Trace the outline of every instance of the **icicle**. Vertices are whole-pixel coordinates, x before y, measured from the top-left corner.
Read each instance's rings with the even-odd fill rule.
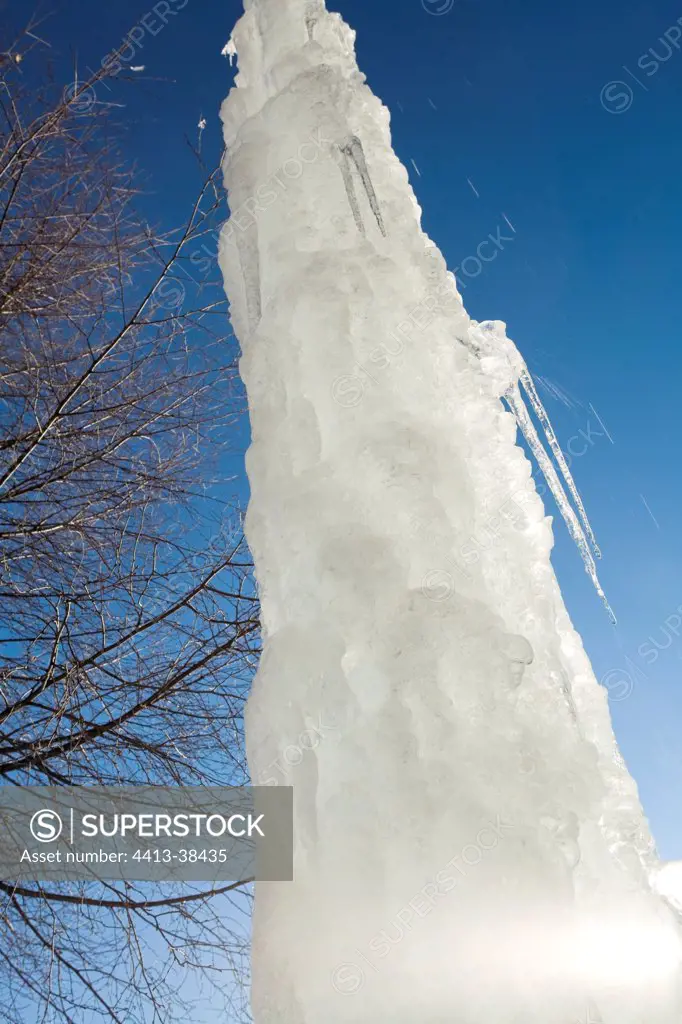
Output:
[[[386,231],[377,196],[368,169],[363,147],[361,141],[356,137],[352,137],[350,145],[350,152],[363,183],[371,207],[383,236],[386,237]]]
[[[614,623],[615,619],[598,580],[592,550],[598,559],[601,555],[583,503],[547,413],[536,390],[531,374],[513,341],[507,337],[505,324],[499,321],[486,321],[479,324],[473,324],[469,331],[469,339],[477,353],[484,373],[494,381],[496,393],[507,400],[550,488],[573,539],[578,547],[588,572]],[[519,385],[523,387],[537,416],[578,512],[577,517],[553,464],[540,440],[522,396]]]
[[[229,60],[231,67],[237,55],[237,49],[233,37],[230,38],[221,51],[221,55],[226,56]]]
[[[377,195],[370,177],[362,144],[359,138],[353,136],[340,148],[343,154],[354,163],[365,189],[370,207],[376,219],[382,235],[386,238],[386,231]],[[348,175],[351,176],[350,167],[348,167]],[[349,191],[348,184],[346,181],[346,189]],[[349,192],[349,201],[352,194]],[[353,197],[355,192],[353,187]]]
[[[601,558],[601,552],[592,529],[583,503],[567,463],[548,416],[535,387],[532,377],[525,364],[520,377],[520,381],[543,428],[551,449],[559,466],[570,493],[577,508],[582,525],[597,558]]]
[[[389,139],[388,116],[356,67],[353,34],[337,15],[321,11],[311,44],[304,22],[310,0],[245,0],[246,12],[236,32],[241,73],[221,111],[232,156],[224,163],[231,210],[272,185],[272,169],[318,131],[337,161],[288,181],[287,216],[256,203],[252,237],[234,222],[223,230],[220,251],[254,427],[248,462],[251,501],[247,527],[261,596],[263,651],[244,715],[251,777],[264,782],[279,764],[295,792],[294,882],[256,882],[251,1005],[254,1024],[354,1024],[470,1022],[548,1024],[612,1024],[682,1024],[679,935],[675,919],[646,882],[655,855],[633,781],[617,751],[605,699],[562,601],[539,504],[525,534],[490,523],[529,480],[517,445],[525,434],[595,582],[594,556],[543,430],[520,383],[525,364],[501,324],[472,324],[441,254],[421,230],[417,201]],[[388,332],[423,307],[435,314],[396,358],[370,368],[383,377],[370,395],[358,375]],[[456,874],[457,895],[412,929],[399,908],[430,879]],[[362,139],[389,238],[374,232],[364,158],[355,138]],[[251,327],[260,282],[265,316],[260,331]],[[368,239],[359,234],[345,192],[360,211]],[[485,571],[460,566],[468,550]]]
[[[541,442],[521,395],[518,384],[514,384],[505,394],[505,398],[513,412],[517,422],[548,484],[567,527],[580,552],[586,570],[614,625],[617,621],[599,581],[595,563],[586,537],[581,524],[568,499],[554,466]]]
[[[349,150],[348,147],[340,147],[338,151],[338,161],[343,179],[349,204],[358,230],[364,237],[366,233],[360,210],[351,170]]]

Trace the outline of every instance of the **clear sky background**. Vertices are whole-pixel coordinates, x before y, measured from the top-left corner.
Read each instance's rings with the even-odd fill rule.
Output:
[[[662,857],[682,857],[682,577],[679,383],[682,376],[679,309],[681,288],[682,176],[682,7],[668,0],[575,0],[570,5],[534,0],[327,0],[358,32],[358,58],[371,86],[391,109],[395,148],[406,164],[424,212],[424,226],[458,274],[465,303],[475,319],[503,319],[533,371],[544,382],[543,397],[563,443],[604,552],[600,576],[620,622],[612,627],[560,522],[556,526],[555,566],[576,626],[584,638],[598,677],[608,685],[617,737],[640,790]],[[199,180],[186,140],[197,141],[199,118],[208,120],[201,143],[208,162],[217,160],[220,149],[219,107],[234,74],[220,52],[241,10],[240,0],[188,0],[160,30],[153,0],[51,0],[41,32],[53,45],[56,74],[69,82],[76,53],[81,76],[99,64],[148,13],[148,26],[130,63],[146,66],[134,84],[98,91],[98,102],[124,103],[128,151],[144,171],[147,210],[168,224],[184,217]],[[499,229],[508,239],[496,260],[478,269],[476,247]]]

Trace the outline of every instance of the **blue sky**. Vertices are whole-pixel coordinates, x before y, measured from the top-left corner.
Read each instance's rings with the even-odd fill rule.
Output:
[[[573,469],[603,549],[602,581],[620,621],[615,629],[600,606],[563,527],[557,524],[554,562],[575,623],[584,639],[598,676],[607,682],[618,740],[638,784],[662,857],[682,857],[682,818],[678,809],[682,782],[682,639],[682,541],[678,527],[680,502],[678,385],[682,359],[677,311],[680,282],[682,119],[682,7],[666,0],[589,0],[562,5],[532,0],[328,0],[358,31],[358,57],[371,85],[392,110],[395,147],[408,168],[424,213],[424,226],[458,274],[465,302],[474,318],[504,320],[533,371],[548,385],[542,394],[562,442],[573,454]],[[219,53],[240,11],[239,0],[170,0],[176,12],[156,35],[146,30],[131,63],[147,66],[137,83],[100,98],[125,104],[129,151],[145,172],[148,210],[172,223],[184,215],[198,181],[185,136],[195,142],[200,115],[208,119],[202,142],[207,159],[217,158],[220,144],[217,110],[232,81],[228,63]],[[152,0],[119,0],[111,5],[88,0],[56,0],[41,33],[52,41],[58,74],[68,80],[76,55],[81,74],[98,64],[154,7]],[[479,271],[474,257],[480,242],[500,231],[509,239],[496,260]],[[146,20],[158,30],[158,16]]]

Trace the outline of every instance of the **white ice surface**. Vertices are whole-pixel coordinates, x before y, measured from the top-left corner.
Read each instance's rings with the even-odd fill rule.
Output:
[[[224,171],[233,215],[221,238],[221,258],[249,396],[253,441],[247,458],[252,497],[246,525],[261,593],[264,651],[247,710],[247,743],[254,782],[277,780],[295,786],[295,883],[259,886],[254,924],[254,1018],[261,1024],[680,1024],[680,937],[673,911],[649,885],[659,866],[635,788],[614,742],[606,699],[568,617],[550,562],[553,530],[532,482],[530,463],[516,442],[517,424],[500,399],[522,375],[523,363],[512,345],[508,360],[481,351],[480,325],[472,323],[440,252],[421,230],[419,206],[391,145],[389,116],[356,67],[353,32],[319,0],[251,0],[233,35],[240,71],[222,112],[229,149]]]
[[[676,860],[661,863],[655,871],[652,879],[654,888],[682,915],[682,861]]]

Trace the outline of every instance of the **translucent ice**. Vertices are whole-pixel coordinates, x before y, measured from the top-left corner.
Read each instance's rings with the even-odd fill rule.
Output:
[[[615,746],[606,700],[566,612],[550,561],[552,533],[503,395],[520,393],[524,364],[513,345],[485,347],[484,329],[470,320],[441,254],[421,230],[419,207],[391,143],[388,113],[366,85],[355,60],[353,32],[319,0],[250,0],[233,34],[240,72],[221,113],[230,144],[224,170],[232,214],[221,238],[221,258],[250,401],[252,441],[247,464],[253,494],[246,525],[262,598],[263,655],[247,709],[247,742],[253,781],[286,780],[295,796],[295,883],[263,885],[257,892],[253,945],[253,1007],[256,1024],[677,1024],[680,1020],[680,942],[674,910],[650,887],[658,862],[633,782]],[[591,559],[589,534],[578,505],[569,523]]]
[[[570,533],[581,555],[585,568],[613,623],[616,619],[599,581],[593,555],[600,559],[601,554],[580,495],[547,413],[539,397],[531,375],[516,347],[506,334],[505,324],[497,320],[473,325],[468,333],[474,349],[480,357],[482,370],[495,381],[497,390],[509,405],[547,483]],[[577,517],[556,471],[543,446],[522,397],[519,385],[523,386],[541,426],[577,510]]]
[[[531,375],[525,366],[519,379],[528,396],[534,410],[543,427],[549,444],[562,472],[572,498],[578,510],[582,525],[597,558],[602,556],[599,548],[582,501],[563,453],[546,412],[537,392]]]

